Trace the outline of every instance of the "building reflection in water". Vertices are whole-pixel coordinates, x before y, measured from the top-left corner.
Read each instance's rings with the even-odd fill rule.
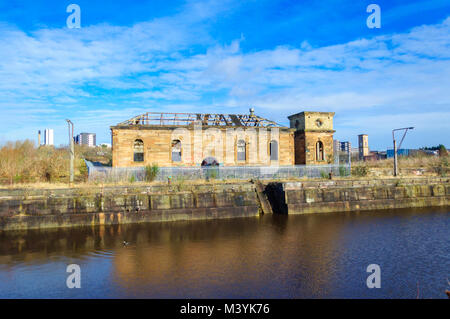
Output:
[[[59,259],[95,265],[106,262],[111,266],[106,268],[110,273],[101,278],[109,280],[110,290],[118,290],[117,297],[228,297],[232,298],[247,297],[288,297],[292,298],[334,296],[348,274],[343,274],[343,269],[361,269],[364,277],[364,269],[359,266],[359,257],[366,253],[366,246],[356,247],[359,241],[364,240],[364,232],[386,241],[389,236],[395,240],[398,226],[389,224],[387,220],[399,219],[398,214],[375,213],[351,213],[302,215],[296,216],[268,215],[257,218],[161,223],[58,229],[41,231],[0,232],[0,270],[4,274],[19,264],[44,264]],[[400,225],[410,216],[416,215],[402,212]],[[382,230],[383,222],[391,228],[385,235]]]
[[[332,274],[328,271],[336,251],[335,247],[341,225],[336,219],[322,215],[300,216],[285,216],[276,215],[253,218],[184,222],[141,224],[59,229],[40,231],[19,231],[0,234],[0,264],[6,265],[16,262],[45,263],[49,256],[64,256],[83,260],[91,258],[110,258],[113,268],[112,277],[116,283],[131,293],[135,290],[139,293],[143,291],[151,295],[166,294],[172,290],[177,291],[177,295],[184,295],[204,297],[217,296],[217,291],[236,291],[236,296],[252,287],[257,291],[259,286],[272,282],[275,294],[284,287],[308,286],[313,290],[325,288]],[[295,278],[291,284],[287,285],[283,282],[285,273],[291,273],[290,278]],[[282,293],[290,295],[288,290]]]

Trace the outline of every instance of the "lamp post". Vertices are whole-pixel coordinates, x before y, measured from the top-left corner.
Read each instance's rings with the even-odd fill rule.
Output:
[[[398,148],[399,150],[401,147],[401,145],[405,137],[408,130],[411,130],[415,128],[413,127],[410,127],[406,128],[401,128],[392,130],[393,143],[394,151],[394,176],[398,176],[399,172],[398,170],[397,153],[397,146],[395,138],[395,131],[399,131],[404,130],[404,133],[399,145]]]
[[[70,164],[70,171],[69,184],[72,184],[74,181],[74,141],[73,137],[74,131],[74,126],[72,122],[68,119],[66,119],[67,123],[68,123],[69,135],[69,144]]]

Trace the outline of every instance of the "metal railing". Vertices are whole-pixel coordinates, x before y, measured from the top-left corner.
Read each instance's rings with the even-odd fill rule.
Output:
[[[160,181],[194,180],[205,179],[231,180],[234,179],[242,180],[257,179],[279,179],[302,178],[328,178],[330,173],[334,176],[349,176],[351,170],[349,164],[331,164],[329,165],[306,165],[284,166],[238,166],[230,167],[220,166],[198,167],[159,167],[156,175],[153,180]],[[89,181],[110,182],[126,182],[143,181],[148,180],[145,167],[105,167],[90,165],[88,163]]]

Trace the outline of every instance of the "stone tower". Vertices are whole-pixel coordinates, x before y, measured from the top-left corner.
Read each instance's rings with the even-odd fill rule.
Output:
[[[335,131],[333,129],[333,122],[334,112],[303,112],[287,117],[290,121],[290,127],[296,129],[294,137],[295,165],[306,164],[329,164],[333,163],[333,135]]]

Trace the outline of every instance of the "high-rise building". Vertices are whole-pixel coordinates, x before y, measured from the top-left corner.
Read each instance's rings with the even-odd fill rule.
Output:
[[[340,150],[344,152],[348,152],[347,153],[351,152],[351,143],[348,141],[344,141],[346,142],[340,142]]]
[[[45,129],[44,134],[44,145],[54,145],[54,130],[52,129]]]
[[[364,134],[360,134],[362,135],[358,135],[359,154],[359,159],[362,160],[363,160],[365,156],[369,156],[370,152],[369,150],[368,139],[368,135]]]
[[[80,145],[86,145],[90,147],[95,147],[96,145],[96,134],[94,133],[81,133],[75,137],[75,143],[79,144]]]

